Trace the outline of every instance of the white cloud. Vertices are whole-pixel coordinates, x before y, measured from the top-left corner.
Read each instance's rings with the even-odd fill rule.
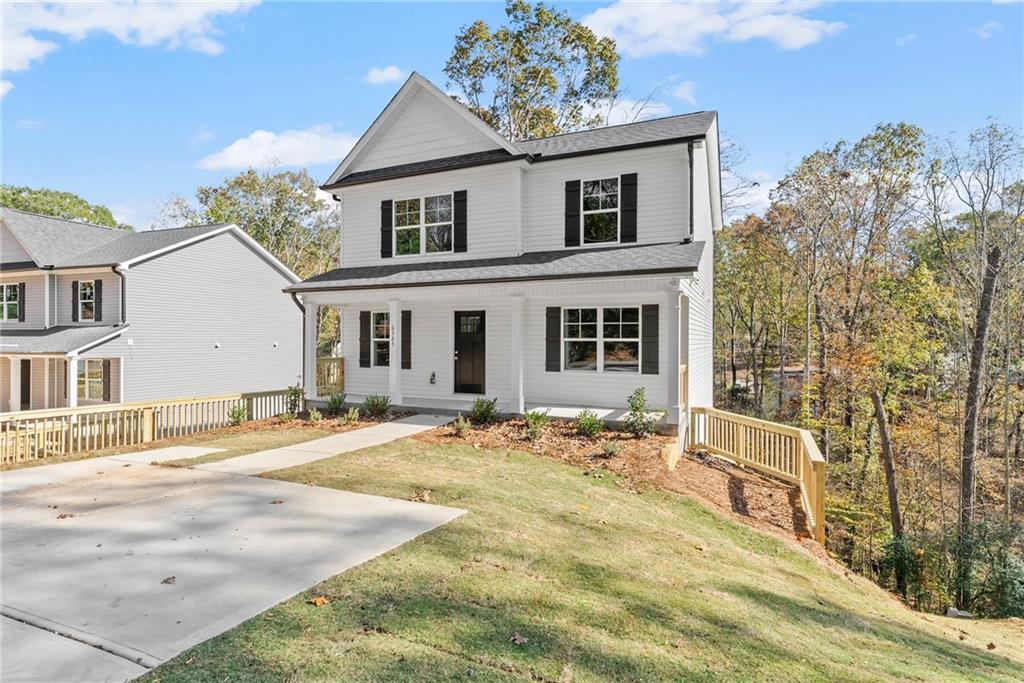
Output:
[[[0,80],[0,98],[2,98],[11,91],[14,87],[13,83],[8,80]]]
[[[695,93],[696,85],[693,81],[687,81],[680,82],[672,91],[672,95],[676,98],[686,102],[691,105],[697,105]]]
[[[278,133],[265,130],[256,130],[246,137],[237,139],[225,148],[198,161],[196,166],[201,169],[211,170],[220,169],[270,168],[277,165],[288,166],[299,166],[340,161],[354,145],[358,137],[349,133],[335,130],[331,125],[318,125],[305,130],[288,130]]]
[[[14,124],[14,127],[19,130],[30,131],[40,130],[45,127],[45,123],[38,120],[26,118],[18,119]]]
[[[384,67],[371,67],[364,77],[364,81],[374,85],[378,85],[401,81],[406,78],[406,73],[398,67],[394,65],[389,65]]]
[[[195,133],[190,140],[190,143],[194,145],[200,145],[211,141],[215,138],[215,134],[205,126],[201,126]]]
[[[620,2],[597,10],[582,20],[598,34],[613,36],[625,54],[636,58],[664,53],[682,55],[699,55],[703,53],[709,40],[741,42],[759,38],[769,40],[781,49],[798,50],[846,28],[842,23],[809,18],[803,15],[818,6],[817,2],[776,0],[769,2],[752,2],[734,3],[716,2],[685,4],[680,3]]]
[[[987,40],[1003,28],[1001,24],[993,20],[982,25],[975,29],[976,35],[983,40]]]
[[[917,35],[914,33],[910,33],[900,37],[896,41],[896,45],[899,47],[903,47],[913,42],[917,39]]]
[[[587,118],[597,115],[606,120],[606,125],[616,125],[666,116],[671,114],[671,108],[666,103],[651,101],[643,101],[628,99],[619,99],[610,103],[606,102],[593,107],[588,106],[584,107],[583,115]]]
[[[214,2],[125,2],[105,1],[84,3],[5,3],[2,33],[2,62],[4,71],[22,71],[60,46],[52,40],[54,35],[78,42],[93,33],[106,33],[127,45],[148,46],[165,45],[171,49],[182,47],[209,55],[219,54],[225,47],[215,38],[219,33],[213,22],[219,16],[248,11],[255,3],[230,1]],[[38,34],[47,34],[46,40]]]

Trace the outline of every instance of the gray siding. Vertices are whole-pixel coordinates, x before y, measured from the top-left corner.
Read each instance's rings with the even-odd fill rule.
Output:
[[[17,274],[11,273],[0,278],[0,282],[7,284],[24,282],[26,286],[25,301],[21,303],[25,306],[25,322],[11,321],[0,321],[0,329],[38,329],[44,327],[44,277],[41,273]]]
[[[59,273],[54,277],[52,293],[55,305],[54,316],[54,325],[60,325],[83,324],[112,325],[120,322],[120,278],[108,269],[72,275]],[[101,322],[72,322],[72,282],[87,280],[102,281],[102,302],[103,306]]]
[[[18,240],[14,236],[6,225],[0,222],[0,262],[7,263],[13,263],[33,260]]]

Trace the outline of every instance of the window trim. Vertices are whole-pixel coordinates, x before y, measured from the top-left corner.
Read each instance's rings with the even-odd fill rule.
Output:
[[[393,355],[392,332],[393,328],[390,319],[390,311],[370,311],[370,352],[371,368],[388,368]],[[377,363],[376,346],[378,342],[387,342],[388,348],[388,364],[385,365]],[[380,337],[376,336],[377,331],[376,318],[377,315],[383,315],[387,316],[388,322],[388,337]]]
[[[407,258],[421,256],[431,256],[455,253],[455,234],[454,230],[455,222],[455,207],[454,192],[448,192],[414,197],[407,197],[393,200],[392,207],[392,255],[397,258]],[[431,198],[440,197],[449,197],[451,210],[451,220],[445,222],[425,223],[426,201],[427,197]],[[428,252],[427,247],[426,232],[430,227],[448,226],[451,232],[450,249],[443,251]],[[419,221],[417,226],[397,226],[398,202],[419,200]],[[415,227],[419,227],[419,252],[407,254],[400,254],[398,250],[398,230],[410,230]]]
[[[579,244],[577,248],[591,248],[609,245],[621,244],[621,201],[622,173],[612,177],[581,179],[580,184],[580,210],[579,233]],[[590,182],[615,179],[617,184],[616,195],[617,199],[614,211],[616,218],[616,235],[615,240],[587,243],[585,239],[585,230],[586,216],[603,213],[613,213],[612,209],[600,209],[584,210],[585,185]]]
[[[78,315],[77,317],[79,322],[95,322],[96,318],[96,310],[95,279],[91,280],[80,280],[78,284],[77,297],[76,304],[78,308]],[[83,310],[83,303],[93,303],[93,309],[92,316],[88,319],[84,317]],[[83,300],[82,294],[85,283],[91,285],[92,293],[92,298],[88,300]]]
[[[642,304],[621,304],[619,305],[574,305],[561,307],[560,326],[560,372],[568,372],[590,374],[606,374],[630,376],[634,374],[638,375],[642,374],[643,335],[642,322]],[[622,371],[606,370],[604,366],[605,353],[604,348],[606,340],[604,333],[604,309],[629,309],[637,309],[637,326],[638,338],[618,337],[608,338],[609,341],[637,342],[637,358],[636,371]],[[565,336],[567,323],[565,314],[569,310],[595,309],[597,313],[597,338],[569,338]],[[566,345],[567,341],[594,341],[597,345],[597,367],[593,370],[566,367]],[[615,324],[622,325],[620,313],[620,322]]]
[[[0,286],[0,312],[0,320],[7,322],[16,322],[20,321],[21,307],[23,303],[20,299],[20,288],[19,283],[2,283]],[[8,305],[14,303],[17,307],[16,314],[12,317],[8,317]],[[7,296],[8,287],[14,290],[14,300],[8,300]]]
[[[102,402],[105,391],[103,383],[104,379],[103,364],[105,359],[82,358],[79,362],[76,380],[76,390],[78,401],[98,401]],[[89,365],[94,363],[99,365],[99,379],[90,379],[88,369]],[[91,398],[89,394],[89,388],[91,384],[98,384],[100,388],[99,394],[100,398]]]

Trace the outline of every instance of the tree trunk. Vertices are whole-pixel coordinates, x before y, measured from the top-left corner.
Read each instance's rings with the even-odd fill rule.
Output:
[[[876,390],[872,391],[871,396],[875,411],[881,449],[881,458],[886,480],[892,532],[895,541],[902,541],[904,533],[903,524],[899,501],[892,445],[890,437],[887,416],[881,394]],[[896,588],[901,595],[906,596],[906,583],[905,568],[902,563],[897,562],[895,568]]]
[[[958,532],[960,539],[957,561],[957,604],[960,609],[967,609],[971,601],[970,579],[972,564],[972,531],[975,500],[976,456],[978,437],[979,408],[982,396],[983,373],[994,294],[1002,253],[997,245],[988,252],[979,307],[973,332],[967,390],[965,401],[963,439],[961,454],[961,488]]]

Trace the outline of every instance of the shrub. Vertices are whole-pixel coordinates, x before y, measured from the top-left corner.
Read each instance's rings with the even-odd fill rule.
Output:
[[[605,425],[603,420],[599,419],[596,413],[591,410],[582,410],[579,414],[575,422],[575,430],[577,434],[590,438],[594,438],[603,431]]]
[[[653,433],[657,419],[651,414],[646,402],[645,388],[639,386],[628,399],[629,412],[625,421],[625,430],[638,437],[644,437]]]
[[[550,421],[549,411],[530,411],[524,414],[524,420],[526,424],[526,431],[527,437],[531,440],[536,440],[542,435],[543,429]]]
[[[360,413],[358,407],[350,407],[341,419],[344,424],[352,424],[358,422],[360,418]]]
[[[309,409],[308,414],[308,419],[310,422],[315,424],[320,422],[323,418],[323,414],[316,408],[314,407]]]
[[[385,416],[388,412],[390,408],[390,397],[386,395],[372,394],[367,396],[363,404],[363,411],[370,416],[374,418],[380,418]]]
[[[473,423],[480,425],[485,425],[493,422],[497,420],[498,412],[496,407],[497,403],[497,398],[493,399],[477,398],[473,404],[470,413],[470,418]]]
[[[606,441],[602,443],[602,453],[605,458],[611,458],[617,456],[621,449],[621,444],[616,441]]]
[[[326,398],[325,409],[328,414],[338,415],[342,412],[345,402],[346,394],[342,393],[335,393]]]
[[[281,421],[286,423],[295,420],[297,414],[287,411],[282,413],[278,416]]]
[[[452,423],[452,429],[455,435],[461,438],[471,429],[471,422],[463,416],[460,413],[457,418]]]
[[[304,392],[301,382],[288,387],[285,396],[285,402],[286,412],[296,414],[301,410]]]
[[[228,412],[228,418],[231,425],[238,426],[247,420],[248,416],[246,405],[239,405],[231,408]]]

